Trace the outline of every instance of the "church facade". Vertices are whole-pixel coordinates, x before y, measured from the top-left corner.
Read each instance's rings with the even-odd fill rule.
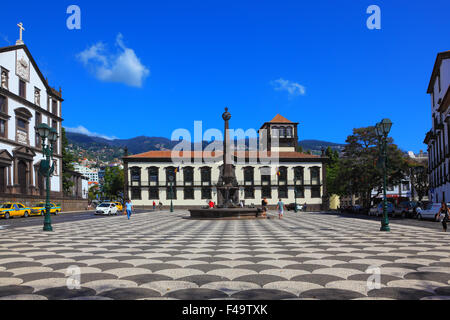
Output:
[[[274,119],[263,124],[258,135],[265,135],[265,147],[260,147],[253,151],[233,151],[231,157],[239,187],[239,199],[246,205],[254,205],[259,206],[265,197],[270,206],[275,206],[280,198],[286,204],[292,203],[307,204],[309,210],[317,211],[326,209],[327,205],[326,177],[325,164],[327,159],[323,154],[319,156],[297,152],[298,136],[298,124],[290,121],[278,114]],[[216,152],[196,151],[182,151],[176,154],[175,158],[173,151],[151,151],[140,154],[123,157],[125,174],[124,197],[130,199],[135,206],[148,208],[155,202],[157,206],[161,203],[165,207],[169,206],[172,199],[174,207],[185,208],[205,206],[210,199],[218,204],[218,193],[216,188],[223,165],[223,154],[220,150]],[[185,163],[180,164],[180,159],[189,160]],[[275,156],[277,161],[272,163]]]
[[[40,161],[44,159],[42,152],[42,142],[37,133],[37,125],[44,123],[57,130],[59,138],[54,145],[53,158],[55,169],[50,182],[51,197],[62,196],[62,149],[61,136],[62,124],[61,105],[63,101],[61,91],[50,87],[37,65],[26,45],[20,39],[16,45],[0,48],[0,72],[1,76],[0,89],[0,200],[5,201],[20,201],[30,203],[45,196],[45,178],[39,172]]]

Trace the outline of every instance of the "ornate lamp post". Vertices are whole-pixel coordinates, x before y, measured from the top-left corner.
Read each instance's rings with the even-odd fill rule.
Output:
[[[46,203],[45,207],[46,209],[45,214],[43,231],[53,231],[51,223],[50,212],[50,177],[54,170],[53,157],[53,144],[58,140],[58,135],[56,129],[50,127],[46,124],[43,123],[37,126],[37,133],[42,140],[42,146],[44,158],[40,164],[40,171],[46,178]],[[49,142],[46,145],[46,140]]]
[[[173,176],[169,176],[170,193],[171,202],[170,205],[170,212],[173,212],[174,211],[173,204],[173,182],[174,178]]]
[[[388,119],[383,119],[381,122],[376,124],[375,130],[378,137],[380,141],[380,150],[382,162],[383,172],[383,218],[382,218],[380,231],[390,231],[388,215],[387,208],[387,195],[386,197],[387,173],[386,163],[387,157],[387,137],[390,131],[392,126],[392,122]]]
[[[296,213],[298,212],[297,205],[297,200],[296,202],[297,196],[297,190],[294,186],[294,196],[295,198],[294,211]]]

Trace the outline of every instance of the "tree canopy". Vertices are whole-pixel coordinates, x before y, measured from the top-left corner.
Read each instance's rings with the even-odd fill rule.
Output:
[[[370,127],[356,128],[347,138],[342,157],[339,158],[332,154],[327,149],[327,156],[331,158],[327,168],[327,172],[328,192],[342,196],[346,196],[354,194],[359,195],[364,206],[368,207],[374,199],[382,192],[383,180],[383,169],[380,160],[380,142],[375,132],[375,127],[371,126]],[[400,183],[409,172],[405,154],[393,142],[393,138],[387,138],[387,181],[388,185],[395,185]],[[372,196],[372,190],[378,190],[379,194]]]

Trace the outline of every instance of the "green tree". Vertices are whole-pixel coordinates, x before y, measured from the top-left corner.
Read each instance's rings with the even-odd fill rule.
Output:
[[[74,160],[73,154],[69,152],[68,143],[67,137],[66,136],[65,129],[63,126],[61,135],[62,143],[62,157],[63,189],[63,193],[66,195],[70,194],[71,189],[75,183],[71,180],[74,169],[72,163]]]
[[[104,182],[103,189],[106,195],[112,198],[118,198],[120,193],[123,191],[124,179],[124,174],[123,170],[118,167],[107,167],[105,170]]]
[[[339,153],[335,150],[334,152],[329,146],[326,150],[325,154],[328,158],[326,166],[326,172],[327,176],[326,178],[327,188],[329,195],[335,194],[340,195],[345,194],[344,186],[339,179],[340,168],[341,162],[339,158]]]
[[[97,195],[100,193],[98,185],[93,185],[93,186],[89,188],[88,198],[91,202],[92,201],[96,199],[97,199]]]
[[[407,164],[409,169],[409,174],[411,183],[413,188],[412,192],[414,191],[418,194],[419,201],[422,201],[423,197],[428,194],[429,188],[428,169],[428,165],[427,161],[421,162],[411,159],[410,158]],[[422,170],[417,170],[420,166]]]
[[[336,171],[330,173],[330,184],[329,188],[335,193],[339,195],[349,195],[354,194],[360,196],[363,206],[368,207],[375,198],[382,193],[383,177],[383,171],[380,163],[380,142],[375,132],[375,127],[358,128],[353,130],[353,134],[348,136],[344,150],[344,155],[333,168]],[[387,145],[387,180],[388,184],[393,185],[399,184],[408,171],[405,154],[394,144],[392,138],[388,138]],[[372,196],[372,190],[377,190],[378,194]]]

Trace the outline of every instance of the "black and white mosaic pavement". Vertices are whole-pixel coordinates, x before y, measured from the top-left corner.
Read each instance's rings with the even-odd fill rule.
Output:
[[[56,224],[52,233],[44,233],[41,226],[0,230],[0,299],[258,299],[262,300],[281,299],[450,299],[450,236],[446,233],[418,227],[395,225],[390,233],[379,232],[380,222],[340,217],[326,214],[288,213],[283,220],[278,220],[274,214],[270,220],[220,221],[198,221],[183,219],[189,212],[179,211],[172,213],[162,211],[135,215],[129,220],[123,216]],[[68,268],[79,267],[80,273],[80,289],[68,289]],[[367,284],[368,278],[375,276],[367,270],[380,270],[380,289],[370,289]]]

